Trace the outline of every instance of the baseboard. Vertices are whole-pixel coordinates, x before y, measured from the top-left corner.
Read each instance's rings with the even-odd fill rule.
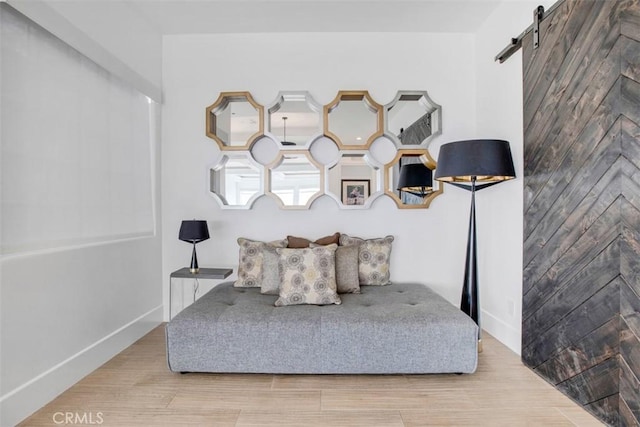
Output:
[[[10,392],[0,398],[0,426],[14,426],[45,405],[74,384],[146,334],[162,322],[163,306],[162,305],[153,309],[62,362]]]
[[[481,325],[483,330],[484,330],[501,342],[517,354],[521,356],[521,330],[515,328],[497,317],[482,309]]]

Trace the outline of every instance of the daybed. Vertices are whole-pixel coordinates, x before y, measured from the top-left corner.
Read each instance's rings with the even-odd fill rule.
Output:
[[[342,304],[318,306],[313,305],[273,306],[278,296],[261,294],[259,288],[236,288],[229,282],[217,286],[171,320],[166,327],[168,365],[172,371],[181,372],[312,374],[378,374],[473,373],[477,365],[477,325],[464,313],[424,285],[412,283],[362,287],[362,294],[341,294]]]

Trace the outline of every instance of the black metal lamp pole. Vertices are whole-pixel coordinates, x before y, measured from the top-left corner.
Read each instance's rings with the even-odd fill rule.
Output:
[[[476,177],[472,177],[471,200],[469,226],[467,247],[464,280],[460,307],[462,311],[469,315],[479,326],[478,303],[478,289],[477,266],[477,249],[476,226],[475,203],[476,181]],[[481,330],[479,327],[478,334],[481,339]]]

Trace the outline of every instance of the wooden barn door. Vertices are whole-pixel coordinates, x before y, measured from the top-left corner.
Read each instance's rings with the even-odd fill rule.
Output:
[[[541,22],[539,47],[534,50],[531,32],[523,40],[524,142],[524,257],[522,356],[524,363],[609,425],[640,425],[640,21],[640,0],[592,1],[566,0]]]

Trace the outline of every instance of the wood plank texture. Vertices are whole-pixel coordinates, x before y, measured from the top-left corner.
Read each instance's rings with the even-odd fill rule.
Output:
[[[534,233],[530,233],[525,240],[524,256],[525,273],[529,275],[535,274],[539,277],[558,256],[566,251],[580,235],[578,231],[572,228],[562,227],[565,222],[574,223],[580,222],[585,229],[590,225],[587,221],[592,221],[613,202],[614,196],[610,194],[609,187],[616,178],[616,168],[612,167],[618,159],[621,150],[616,145],[616,138],[620,138],[621,124],[618,120],[610,129],[603,139],[599,141],[594,150],[584,164],[579,173],[574,176],[571,182],[564,192],[560,193],[556,200],[566,206],[565,211],[553,216],[547,211],[545,215],[538,218],[528,217],[528,224],[536,224]],[[545,258],[546,264],[540,264],[539,256],[533,263],[537,248],[544,247],[545,252],[556,251]],[[585,186],[584,182],[593,182],[594,186]]]
[[[582,66],[577,72],[581,78],[573,79],[573,75],[567,76],[560,76],[558,80],[570,79],[569,83],[559,84],[558,94],[541,106],[540,117],[532,125],[525,129],[526,133],[540,136],[540,140],[531,142],[530,147],[525,146],[525,157],[531,160],[528,167],[531,173],[539,175],[542,179],[530,182],[525,188],[525,211],[529,209],[540,188],[544,188],[545,176],[557,169],[558,162],[562,160],[567,151],[563,148],[565,144],[572,145],[575,141],[576,132],[580,132],[589,118],[607,94],[617,78],[617,70],[619,66],[616,53],[620,48],[617,41],[612,45],[605,43],[592,43],[599,49],[588,57],[583,60]],[[579,121],[577,126],[564,126],[569,121]],[[563,154],[559,157],[554,157],[555,154]],[[562,108],[557,107],[562,104]]]
[[[537,368],[543,377],[552,377],[559,381],[565,381],[588,369],[597,365],[617,355],[620,350],[620,343],[617,334],[620,327],[620,319],[617,317],[612,319],[580,340],[579,342],[563,349],[552,358],[548,360]]]
[[[581,305],[579,310],[574,310],[545,332],[529,340],[529,344],[522,349],[523,358],[531,367],[536,367],[553,357],[561,350],[576,345],[580,339],[618,315],[618,295],[624,283],[623,278],[617,277],[610,285],[604,287]]]
[[[392,427],[443,426],[601,426],[599,421],[523,365],[519,357],[488,334],[483,334],[484,350],[480,355],[477,373],[468,375],[325,375],[179,374],[170,372],[166,366],[164,326],[160,326],[25,420],[20,426],[55,426],[54,415],[60,412],[101,415],[102,426],[147,426],[294,427],[334,426],[353,427],[387,426]]]
[[[523,299],[523,361],[541,376],[609,425],[640,425],[640,211],[640,0],[598,1],[566,0],[547,19],[550,23],[538,49],[523,48],[524,140],[524,232]],[[532,43],[529,36],[522,42],[525,47]]]

